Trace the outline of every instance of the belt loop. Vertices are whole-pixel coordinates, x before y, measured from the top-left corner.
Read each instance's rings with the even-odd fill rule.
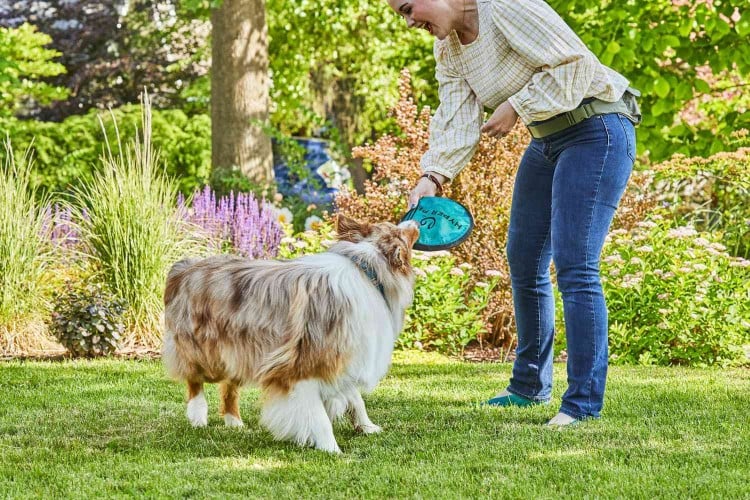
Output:
[[[585,119],[587,119],[595,115],[596,113],[594,109],[593,102],[585,104],[581,107],[584,112]]]

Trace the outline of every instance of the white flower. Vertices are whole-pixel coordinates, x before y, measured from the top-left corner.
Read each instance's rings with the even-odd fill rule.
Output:
[[[644,245],[635,249],[637,250],[637,251],[645,253],[649,253],[653,252],[653,247],[649,245]]]
[[[281,208],[275,210],[276,220],[281,223],[285,225],[291,225],[293,222],[293,216],[292,211],[285,207]]]
[[[421,278],[425,278],[427,276],[426,272],[421,269],[417,268],[414,268],[414,271],[415,275]]]
[[[699,237],[694,240],[694,243],[699,246],[706,247],[710,246],[710,242],[704,238],[703,237]]]
[[[440,270],[440,267],[435,265],[427,265],[424,270],[427,274],[431,274],[436,272]]]
[[[304,241],[300,240],[296,240],[294,244],[295,247],[300,249],[308,247],[308,243]]]
[[[631,265],[632,264],[639,265],[643,264],[643,262],[640,258],[636,257],[632,257],[630,260]]]
[[[657,224],[651,221],[642,221],[635,224],[639,227],[646,228],[653,228],[657,226]]]
[[[450,274],[456,276],[464,276],[465,274],[463,270],[457,267],[455,267],[450,270]]]
[[[482,288],[486,288],[490,285],[487,283],[482,281],[478,281],[476,284],[476,287]]]
[[[681,227],[670,229],[667,233],[669,237],[676,238],[682,238],[696,236],[698,233],[694,228],[686,226],[681,226]]]
[[[484,274],[489,277],[498,277],[502,275],[503,274],[499,271],[498,270],[490,269],[491,270],[486,270]]]
[[[624,261],[620,255],[618,254],[612,254],[614,255],[607,256],[604,260],[604,262],[609,263],[623,263]]]
[[[704,264],[700,263],[696,263],[694,264],[693,265],[693,269],[697,271],[703,271],[707,269],[707,266]]]
[[[667,309],[658,309],[658,312],[663,315],[665,315],[669,314],[670,311]]]
[[[323,224],[323,220],[319,217],[315,215],[310,215],[312,216],[307,217],[305,221],[304,226],[306,231],[313,230],[317,231],[321,228]]]
[[[659,300],[665,300],[669,298],[669,294],[665,293],[662,293],[657,296]]]
[[[458,267],[462,269],[471,269],[474,267],[469,263],[465,262],[461,264]]]
[[[446,257],[450,256],[450,252],[449,252],[445,250],[442,250],[438,251],[430,252],[430,256],[433,257]]]

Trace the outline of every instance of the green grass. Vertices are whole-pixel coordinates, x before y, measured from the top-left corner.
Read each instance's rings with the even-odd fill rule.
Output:
[[[748,498],[750,470],[750,370],[706,370],[674,368],[612,367],[603,419],[556,431],[541,425],[556,412],[564,383],[557,383],[553,406],[518,409],[481,408],[475,404],[506,385],[511,365],[459,363],[434,355],[399,353],[389,376],[366,400],[372,420],[385,428],[378,436],[361,436],[343,422],[334,428],[344,455],[336,456],[275,441],[258,424],[258,391],[247,389],[240,405],[247,428],[227,429],[216,412],[217,390],[211,385],[208,395],[212,411],[207,429],[192,429],[184,416],[183,387],[166,379],[159,361],[121,361],[9,362],[0,366],[0,497],[156,497],[371,498],[394,497],[443,498],[682,497]],[[557,381],[564,380],[564,365],[555,365]]]

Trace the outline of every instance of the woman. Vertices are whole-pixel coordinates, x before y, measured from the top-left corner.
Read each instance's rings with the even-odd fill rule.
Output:
[[[499,138],[511,131],[519,116],[534,137],[521,160],[515,182],[507,244],[519,345],[509,386],[486,403],[495,406],[521,406],[548,403],[551,397],[554,324],[554,302],[549,273],[550,260],[554,261],[564,306],[568,359],[568,385],[559,412],[548,425],[570,425],[587,418],[598,418],[602,409],[608,361],[607,311],[599,276],[599,259],[604,240],[631,172],[635,153],[634,124],[640,120],[634,94],[624,77],[600,63],[555,11],[542,0],[389,0],[389,5],[406,20],[409,27],[427,29],[436,39],[434,48],[440,104],[432,120],[429,149],[420,161],[424,174],[410,194],[409,203],[413,206],[422,196],[433,196],[469,162],[482,133]],[[489,119],[483,123],[483,106],[495,109]]]

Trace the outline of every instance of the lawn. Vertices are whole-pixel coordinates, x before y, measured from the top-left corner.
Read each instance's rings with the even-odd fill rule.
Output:
[[[7,362],[0,365],[0,497],[176,497],[349,498],[416,497],[427,498],[694,497],[747,498],[750,494],[750,369],[710,370],[674,368],[612,367],[603,419],[567,429],[546,429],[542,424],[556,412],[564,384],[557,383],[553,406],[518,409],[480,408],[477,403],[505,385],[510,372],[510,364],[466,364],[434,355],[399,353],[389,376],[366,400],[372,420],[384,428],[382,435],[357,435],[346,422],[334,428],[344,455],[336,456],[275,441],[258,424],[258,391],[247,389],[240,405],[247,427],[229,430],[213,410],[207,429],[191,429],[184,415],[184,388],[165,378],[160,362],[114,360],[47,362]],[[218,393],[213,385],[208,391],[209,403],[215,410]],[[555,365],[556,380],[564,381],[564,365]]]

